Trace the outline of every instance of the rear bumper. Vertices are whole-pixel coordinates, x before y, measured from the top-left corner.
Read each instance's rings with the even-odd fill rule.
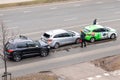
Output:
[[[10,53],[6,52],[5,53],[6,57],[8,58],[12,58],[12,55]]]

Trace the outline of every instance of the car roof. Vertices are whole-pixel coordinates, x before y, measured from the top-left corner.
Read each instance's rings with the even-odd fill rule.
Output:
[[[66,30],[62,29],[54,29],[56,30],[51,30],[44,33],[46,33],[52,35],[59,34],[67,32]]]
[[[85,28],[91,31],[95,29],[101,28],[105,28],[103,26],[99,25],[88,25],[90,26],[86,26]]]
[[[12,39],[7,42],[12,43],[14,43],[12,44],[23,42],[28,42],[26,41],[33,42],[32,40],[26,37],[20,37],[18,38]]]

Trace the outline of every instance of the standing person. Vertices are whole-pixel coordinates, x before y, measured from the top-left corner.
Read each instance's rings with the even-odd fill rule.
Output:
[[[97,19],[94,19],[93,24],[94,25],[98,24],[97,23]]]
[[[84,47],[86,47],[86,42],[85,38],[86,34],[81,30],[80,39],[81,37],[82,43],[81,41],[81,45],[82,49]]]

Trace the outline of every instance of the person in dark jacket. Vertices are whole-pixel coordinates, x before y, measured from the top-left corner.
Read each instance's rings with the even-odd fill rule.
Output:
[[[81,34],[80,35],[82,42],[81,41],[81,45],[82,49],[84,47],[86,47],[86,42],[85,38],[86,34],[81,30]]]
[[[97,19],[94,19],[93,24],[94,25],[98,24],[97,23]]]

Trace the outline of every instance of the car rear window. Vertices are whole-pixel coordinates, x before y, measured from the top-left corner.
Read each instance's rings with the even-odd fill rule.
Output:
[[[16,47],[14,45],[8,42],[5,46],[6,49],[14,49]]]
[[[47,38],[50,38],[50,35],[46,33],[44,33],[43,36]]]

